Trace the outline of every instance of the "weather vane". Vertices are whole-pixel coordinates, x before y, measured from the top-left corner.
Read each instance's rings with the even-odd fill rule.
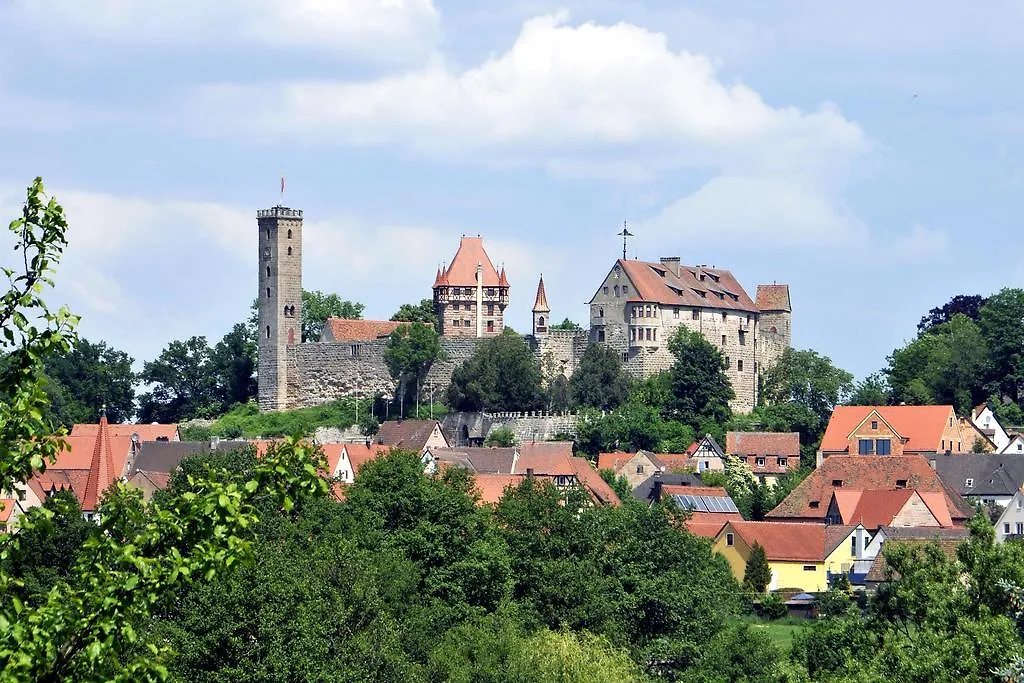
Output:
[[[623,260],[625,260],[627,256],[627,238],[634,236],[633,234],[628,231],[626,221],[623,221],[623,230],[617,234],[623,238]]]

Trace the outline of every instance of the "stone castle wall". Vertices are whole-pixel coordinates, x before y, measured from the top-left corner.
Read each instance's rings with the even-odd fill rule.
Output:
[[[478,442],[485,439],[498,429],[507,429],[513,432],[517,443],[554,440],[555,436],[567,434],[575,435],[577,426],[577,416],[569,413],[546,413],[538,411],[534,412],[500,413],[480,413],[462,412],[450,413],[442,420],[442,427],[451,444],[458,447],[468,446],[472,440]]]
[[[387,339],[357,342],[313,342],[288,347],[288,390],[286,407],[290,409],[308,407],[343,398],[371,398],[378,394],[391,397],[396,390],[396,384],[389,374],[384,358]],[[432,365],[423,384],[423,399],[428,398],[432,383],[435,401],[442,401],[455,368],[469,358],[482,340],[474,338],[442,338],[440,340],[443,357]]]
[[[535,337],[528,335],[527,339],[533,349],[534,357],[540,366],[546,379],[550,379],[562,373],[567,379],[575,372],[589,343],[588,332],[580,330],[549,330],[546,334]]]

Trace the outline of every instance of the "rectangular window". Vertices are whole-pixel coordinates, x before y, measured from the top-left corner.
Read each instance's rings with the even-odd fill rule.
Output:
[[[657,341],[657,328],[656,328],[654,329],[653,330],[653,341]]]
[[[965,482],[965,488],[973,488],[974,486],[974,479],[972,478],[967,478]]]
[[[820,501],[814,500],[816,501],[810,501],[808,505],[809,505],[809,508],[814,509],[819,509],[820,505]]]
[[[876,455],[891,455],[891,439],[878,439],[875,441],[876,451]]]
[[[680,314],[679,309],[678,307],[674,307],[673,310],[673,318],[677,319],[680,317],[679,312]]]
[[[734,546],[734,534],[730,533],[729,532],[726,536],[727,547],[728,546]]]
[[[452,320],[452,324],[454,327],[458,327],[461,325],[461,321],[457,319]]]
[[[740,372],[744,371],[743,370],[743,361],[744,360],[740,359],[737,362],[737,370]]]
[[[598,338],[598,342],[604,342],[605,340],[605,331],[603,330],[598,330],[597,336]]]
[[[784,468],[788,467],[788,459],[785,457],[780,457],[778,458],[777,459],[777,465]]]
[[[460,304],[457,302],[456,302],[452,304],[452,307],[454,311],[458,311],[460,308]]]
[[[622,291],[623,295],[627,295],[628,293],[628,286],[624,285],[622,287]]]
[[[636,473],[641,475],[644,471],[644,467],[642,464],[636,466]]]
[[[614,287],[614,296],[618,297],[620,293],[619,291],[619,287],[620,286],[616,285]]]
[[[727,369],[731,368],[730,359],[727,355],[724,359],[725,363],[725,368]]]
[[[854,535],[851,539],[851,554],[855,556],[857,555],[857,537]]]
[[[766,462],[764,457],[757,457],[755,460],[755,465],[758,467],[764,467]]]
[[[1016,534],[1019,535],[1024,535],[1024,523],[1020,522],[1016,522]]]
[[[723,334],[721,337],[721,344],[723,347],[726,346],[727,342],[726,339],[726,335]]]
[[[466,327],[470,327],[471,325],[471,321],[467,319],[464,319],[463,326]]]
[[[873,430],[877,430],[878,428],[878,422],[876,421],[872,421],[871,424],[871,429]]]
[[[488,332],[493,332],[494,330],[494,321],[492,320],[488,320],[486,324],[486,328]]]
[[[740,346],[745,345],[745,332],[740,331],[738,334],[738,340]]]
[[[647,341],[651,341],[651,328],[646,328],[645,337]]]
[[[907,487],[907,480],[903,479],[897,479],[896,482],[896,488],[901,489],[903,489]]]
[[[874,440],[870,439],[858,439],[858,455],[869,455],[873,453]]]
[[[358,355],[358,345],[351,345],[350,348],[350,354],[352,358],[356,358]]]
[[[491,316],[494,315],[494,305],[492,304],[488,304],[487,307],[487,315]]]
[[[603,288],[603,293],[604,295],[608,295],[609,291],[609,287],[605,286]]]
[[[946,440],[942,440],[940,450],[944,451],[945,449],[946,451],[945,441]]]
[[[814,565],[804,565],[803,568],[804,571],[810,571],[812,572],[816,570],[816,566]]]
[[[691,319],[694,320],[698,320],[700,315],[699,309],[693,309],[691,313]]]
[[[492,297],[496,294],[494,288],[488,288],[487,291],[487,296]]]
[[[726,312],[722,312],[721,315],[722,321],[726,321],[727,319],[727,314]]]
[[[1004,523],[1003,527],[1004,534],[1009,534],[1010,532],[1010,524],[1008,523]]]

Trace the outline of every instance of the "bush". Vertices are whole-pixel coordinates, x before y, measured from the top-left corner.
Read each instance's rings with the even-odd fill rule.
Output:
[[[210,427],[197,424],[190,424],[179,427],[179,435],[182,441],[209,441],[212,436]]]
[[[788,610],[782,597],[775,593],[769,593],[762,598],[761,603],[761,609],[764,617],[771,620],[775,620],[783,618],[788,614]]]
[[[360,418],[359,425],[360,433],[365,436],[373,436],[379,431],[380,423],[373,414],[367,414]]]
[[[485,446],[511,447],[516,444],[516,438],[514,433],[511,429],[505,428],[498,428],[491,432],[485,442]]]

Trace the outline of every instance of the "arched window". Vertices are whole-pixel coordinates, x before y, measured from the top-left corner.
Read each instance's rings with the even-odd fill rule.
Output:
[[[772,333],[777,333],[778,331],[776,326],[771,326],[770,331]]]
[[[268,226],[267,231],[267,239],[270,240],[271,238],[271,230]]]
[[[287,237],[288,239],[292,239],[292,230],[290,229],[288,229],[287,233]]]
[[[291,256],[292,254],[292,248],[290,245],[287,249],[287,255]]]
[[[284,306],[283,314],[286,316],[290,316],[290,307],[286,305],[287,306]]]
[[[271,276],[271,270],[270,266],[267,266],[266,269],[266,276],[269,277]]]
[[[269,339],[271,335],[271,330],[270,326],[267,326],[266,329],[266,338]]]
[[[538,319],[538,326],[539,328],[543,328],[545,324],[545,318],[541,315]]]

